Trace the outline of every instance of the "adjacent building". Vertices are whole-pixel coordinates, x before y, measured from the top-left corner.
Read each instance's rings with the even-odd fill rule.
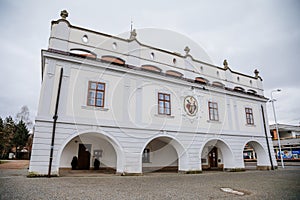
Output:
[[[280,139],[281,149],[281,156],[282,154],[284,160],[295,161],[300,161],[300,126],[289,125],[285,124],[278,124],[278,130]],[[277,160],[278,159],[280,159],[280,153],[278,143],[278,135],[276,131],[276,127],[275,124],[271,124],[273,125],[270,125],[270,131],[271,135],[272,135],[274,148]]]
[[[233,71],[225,60],[222,66],[217,66],[191,56],[189,47],[184,48],[184,54],[146,45],[139,41],[136,30],[132,30],[129,38],[122,38],[71,25],[67,18],[68,13],[62,10],[61,19],[52,22],[48,48],[42,51],[42,83],[29,171],[38,174],[47,174],[49,168],[51,149],[53,153],[51,168],[51,175],[59,175],[61,169],[71,169],[71,161],[75,156],[78,160],[77,169],[91,169],[96,158],[100,161],[100,169],[111,169],[120,174],[140,174],[148,171],[167,170],[190,173],[198,172],[207,169],[240,170],[245,168],[243,152],[246,145],[255,150],[257,157],[257,169],[269,169],[273,166],[277,166],[267,119],[266,108],[267,98],[264,97],[262,79],[256,69],[253,77]],[[52,138],[55,144],[51,147]]]

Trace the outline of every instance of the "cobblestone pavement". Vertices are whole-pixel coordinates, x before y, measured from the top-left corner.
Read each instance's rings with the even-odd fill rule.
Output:
[[[273,171],[259,171],[251,170],[244,172],[205,172],[201,174],[192,175],[171,173],[152,173],[141,176],[121,176],[104,174],[100,174],[94,177],[84,175],[78,176],[51,178],[26,178],[27,173],[27,169],[0,169],[0,199],[274,199],[300,199],[300,166],[289,166],[284,169],[280,169]],[[245,193],[244,196],[228,193],[220,190],[224,187],[229,188]]]

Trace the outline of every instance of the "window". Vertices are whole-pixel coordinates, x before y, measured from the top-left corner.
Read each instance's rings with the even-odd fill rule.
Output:
[[[249,125],[253,125],[254,123],[253,113],[252,108],[245,108],[246,118],[246,123]]]
[[[174,57],[173,60],[173,64],[176,65],[177,61]]]
[[[172,70],[167,70],[166,73],[168,75],[177,77],[181,77],[184,75],[182,73]]]
[[[121,59],[121,58],[109,55],[105,55],[101,57],[101,61],[108,63],[110,63],[120,65],[125,65],[125,60]]]
[[[87,103],[89,106],[104,107],[105,88],[105,83],[98,82],[94,82],[91,81],[89,82],[88,95]]]
[[[155,56],[153,52],[151,52],[150,56],[151,60],[154,60]]]
[[[219,120],[218,111],[218,106],[216,102],[208,102],[209,110],[209,119],[214,121],[218,121]]]
[[[208,84],[209,81],[207,79],[200,77],[196,77],[195,80],[196,83],[204,84]]]
[[[162,70],[159,68],[155,66],[151,65],[142,65],[141,68],[145,70],[152,71],[160,73]]]
[[[160,93],[158,93],[158,113],[161,114],[167,115],[171,115],[171,107],[170,94]]]
[[[142,162],[145,163],[150,163],[150,149],[149,148],[145,148],[143,152],[142,158]]]
[[[95,53],[85,49],[81,49],[75,48],[70,50],[70,55],[81,57],[86,58],[91,58],[96,59],[97,57],[97,55]]]
[[[85,34],[82,38],[82,40],[84,43],[88,43],[88,36],[86,35]]]

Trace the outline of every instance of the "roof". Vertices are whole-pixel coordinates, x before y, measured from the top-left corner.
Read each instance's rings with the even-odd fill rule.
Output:
[[[291,125],[283,124],[278,124],[278,130],[281,131],[289,131],[300,132],[300,126]],[[273,124],[269,126],[270,130],[272,130],[276,129],[276,128],[275,124]]]

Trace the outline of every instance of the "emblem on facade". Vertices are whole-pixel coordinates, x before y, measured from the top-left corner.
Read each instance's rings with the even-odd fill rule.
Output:
[[[187,96],[186,98],[185,96],[184,103],[184,109],[188,115],[192,116],[196,115],[196,114],[198,110],[198,103],[196,99],[192,96]]]

